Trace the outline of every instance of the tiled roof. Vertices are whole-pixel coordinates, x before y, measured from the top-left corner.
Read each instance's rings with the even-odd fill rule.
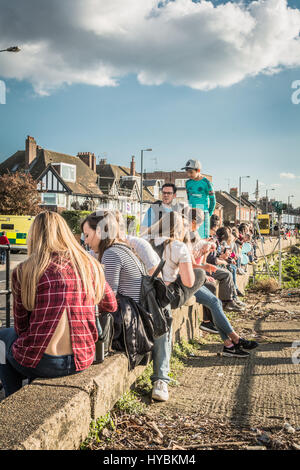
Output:
[[[111,187],[114,180],[117,180],[119,184],[121,189],[130,191],[133,190],[136,180],[132,179],[124,179],[121,177],[127,176],[131,176],[130,172],[130,168],[123,166],[116,165],[110,164],[100,164],[102,165],[97,165],[96,170],[100,178],[100,186],[101,190],[107,194],[109,186]],[[143,190],[143,201],[150,203],[156,201],[153,197],[151,192],[144,185]],[[136,176],[140,177],[140,174],[136,173]],[[140,188],[139,181],[138,183],[138,188]]]
[[[62,163],[71,164],[76,166],[76,183],[66,182],[66,184],[72,193],[83,195],[94,195],[98,196],[102,195],[102,192],[97,185],[98,175],[85,164],[79,157],[56,152],[54,151],[38,148],[37,151],[37,156],[30,165],[29,170],[30,173],[36,181],[49,164],[53,164]],[[19,151],[0,164],[0,174],[6,173],[8,171],[25,171],[25,151]]]

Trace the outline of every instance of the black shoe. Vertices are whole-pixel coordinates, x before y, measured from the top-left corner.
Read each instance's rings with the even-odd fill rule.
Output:
[[[230,357],[237,357],[244,358],[249,356],[250,354],[242,349],[239,345],[234,345],[234,346],[229,348],[225,346],[223,348],[223,356]]]
[[[259,344],[256,341],[252,340],[247,340],[243,338],[240,338],[239,341],[238,345],[243,348],[249,350],[251,350],[257,347],[258,347]]]
[[[209,322],[202,322],[200,325],[200,329],[207,332],[214,334],[219,334],[219,332],[213,323],[211,321]]]
[[[223,302],[223,310],[226,311],[233,312],[231,311],[238,312],[242,312],[243,310],[243,309],[240,305],[236,304],[232,299],[231,301]]]

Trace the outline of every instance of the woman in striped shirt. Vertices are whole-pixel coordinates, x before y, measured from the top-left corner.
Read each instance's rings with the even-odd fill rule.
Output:
[[[142,279],[142,274],[146,273],[143,264],[131,250],[122,235],[122,229],[115,216],[111,211],[90,214],[82,223],[82,230],[85,235],[85,242],[98,256],[99,261],[104,265],[105,271],[105,276],[115,294],[118,293],[130,297],[138,303],[140,300],[140,294]],[[166,401],[168,398],[169,368],[169,364],[171,349],[171,334],[166,334],[162,336],[154,339],[153,360],[153,368],[154,372],[151,379],[153,384],[152,398],[161,401]],[[159,263],[159,259],[148,242],[142,241],[144,245],[139,247],[139,254],[141,258],[148,260],[147,265],[147,273],[152,272]],[[151,259],[155,261],[149,263]],[[138,246],[137,240],[135,246]]]

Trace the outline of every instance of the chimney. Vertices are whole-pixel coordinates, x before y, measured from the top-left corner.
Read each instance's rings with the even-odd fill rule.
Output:
[[[79,152],[77,155],[89,168],[95,172],[96,172],[96,158],[94,154],[95,153],[87,152]]]
[[[28,168],[37,155],[37,146],[36,142],[34,138],[28,135],[25,144],[25,167]]]
[[[238,197],[238,188],[230,188],[230,195],[235,196],[233,197]]]
[[[130,166],[130,174],[131,176],[135,176],[136,174],[135,159],[135,158],[133,155],[132,158]]]

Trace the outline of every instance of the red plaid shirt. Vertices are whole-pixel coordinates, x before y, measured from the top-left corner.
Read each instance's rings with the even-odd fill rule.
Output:
[[[93,300],[78,288],[77,279],[72,267],[68,262],[57,271],[57,265],[52,261],[40,279],[37,287],[35,307],[32,312],[28,312],[22,305],[20,284],[17,280],[16,269],[13,271],[12,278],[14,297],[13,303],[14,325],[18,338],[13,345],[12,352],[16,361],[26,367],[35,368],[41,359],[55,331],[64,310],[66,309],[68,316],[72,347],[77,371],[87,369],[93,363],[95,352],[95,342],[98,338],[95,320],[95,308]],[[104,296],[99,305],[99,311],[114,312],[117,308],[116,298],[109,285],[106,282]]]

